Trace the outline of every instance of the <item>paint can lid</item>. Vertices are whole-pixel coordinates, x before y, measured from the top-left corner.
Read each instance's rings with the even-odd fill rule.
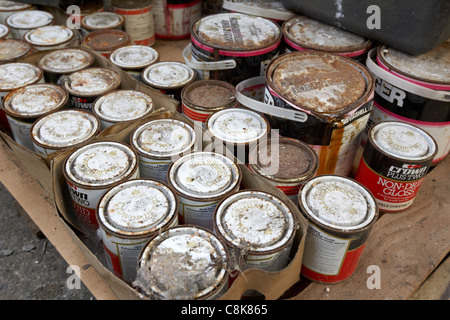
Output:
[[[0,63],[5,63],[10,62],[16,59],[18,59],[30,53],[31,49],[31,45],[22,40],[14,39],[0,39]]]
[[[93,96],[98,96],[119,87],[121,80],[120,75],[109,69],[97,67],[90,67],[70,74],[63,82],[64,86],[71,94],[84,97]]]
[[[89,32],[83,39],[83,43],[89,48],[95,51],[112,51],[120,47],[130,44],[131,39],[129,35],[124,31],[116,29],[107,29],[103,30],[98,30]]]
[[[90,66],[93,62],[93,56],[88,52],[80,49],[70,48],[65,49],[61,49],[50,52],[42,56],[42,57],[39,61],[39,65],[44,71],[53,73],[62,74],[66,74],[81,70],[85,68]]]
[[[48,12],[40,10],[24,10],[11,15],[6,18],[6,23],[10,28],[19,29],[32,29],[48,25],[52,23],[54,19],[52,14]]]
[[[83,17],[81,23],[84,28],[88,30],[112,29],[120,27],[124,22],[124,17],[118,13],[103,11],[105,12],[97,12],[87,15]]]
[[[129,45],[117,49],[113,51],[110,55],[109,59],[116,65],[124,69],[141,69],[146,67],[158,61],[159,59],[159,54],[156,50],[151,47],[142,45]]]
[[[182,103],[196,109],[208,111],[215,111],[235,106],[237,102],[235,95],[236,91],[235,87],[229,83],[221,80],[201,80],[195,81],[187,85],[181,92]]]
[[[164,62],[158,62],[151,65],[144,69],[142,73],[142,77],[144,82],[150,86],[161,89],[171,89],[178,88],[182,87],[191,82],[195,79],[195,71],[184,63],[178,62],[166,61]]]
[[[37,83],[42,77],[42,70],[36,66],[32,64],[27,63],[11,62],[13,63],[0,64],[0,91],[10,91],[14,89],[20,88],[32,84]]]
[[[74,38],[74,31],[62,25],[50,25],[33,29],[24,34],[24,40],[32,45],[39,46],[53,46],[62,44],[68,42]]]

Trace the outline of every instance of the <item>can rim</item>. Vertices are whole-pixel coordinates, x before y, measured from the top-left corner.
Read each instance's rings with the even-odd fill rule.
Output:
[[[234,106],[237,104],[236,93],[236,88],[228,82],[221,80],[207,79],[209,80],[198,80],[191,83],[187,85],[182,89],[181,94],[182,103],[192,109],[197,110],[205,111],[214,112],[226,109]],[[187,96],[190,90],[192,90],[197,87],[210,84],[224,87],[230,90],[231,93],[230,98],[230,102],[222,106],[215,107],[213,108],[203,107],[196,104],[193,101],[189,100]]]
[[[17,54],[14,52],[15,55],[6,60],[0,60],[0,63],[8,63],[13,62],[13,61],[23,57],[29,53],[30,53],[31,49],[31,45],[28,43],[22,40],[18,39],[6,38],[2,38],[4,39],[0,39],[0,42],[8,42],[19,43],[25,47],[25,49]]]
[[[120,86],[121,80],[120,75],[116,72],[112,70],[106,68],[100,67],[89,67],[73,72],[68,75],[68,78],[63,81],[63,86],[71,95],[79,97],[96,97],[100,95],[105,94],[116,89]],[[72,90],[71,86],[69,86],[70,75],[71,76],[76,73],[87,72],[94,72],[100,70],[105,72],[111,75],[113,79],[112,80],[113,83],[108,88],[103,91],[98,91],[91,93],[84,93]]]
[[[28,83],[10,88],[1,88],[0,86],[0,92],[9,92],[16,89],[19,89],[28,85],[35,84],[39,82],[43,76],[43,72],[41,68],[32,64],[28,63],[20,62],[11,62],[3,64],[0,66],[2,67],[10,65],[17,65],[19,64],[23,66],[26,66],[33,70],[36,74],[36,78],[32,81]]]
[[[74,39],[75,35],[75,33],[69,28],[63,25],[48,25],[46,26],[40,27],[27,31],[23,36],[23,40],[36,47],[50,48],[68,43]],[[66,31],[69,35],[69,37],[58,42],[48,44],[44,43],[37,43],[31,40],[30,36],[32,33],[40,31],[46,28],[53,28],[51,29],[59,28]]]
[[[196,77],[195,71],[184,63],[177,61],[161,61],[152,64],[144,69],[141,73],[142,78],[145,83],[150,86],[159,89],[176,89],[181,88],[194,81]],[[149,73],[152,69],[160,67],[167,65],[172,65],[180,67],[186,69],[188,73],[188,77],[183,82],[177,83],[170,85],[165,85],[154,82],[149,78]]]
[[[54,22],[54,15],[49,12],[42,10],[18,10],[18,12],[16,12],[7,17],[5,21],[6,25],[11,28],[19,30],[28,30],[50,25]],[[47,19],[46,21],[41,24],[30,26],[31,25],[24,26],[11,24],[10,20],[19,15],[26,13],[32,13],[30,12],[39,14],[46,17]]]
[[[113,51],[119,48],[127,45],[131,43],[131,38],[128,33],[124,31],[116,29],[100,29],[102,30],[97,30],[89,32],[88,34],[83,37],[83,44],[89,48],[95,51]],[[98,47],[92,44],[92,39],[101,36],[109,34],[117,37],[122,36],[125,38],[122,42],[104,47]]]
[[[94,56],[85,50],[80,48],[64,48],[62,49],[57,49],[48,53],[43,55],[40,59],[38,63],[39,67],[46,72],[48,72],[56,74],[69,74],[74,72],[79,71],[92,65],[94,61]],[[73,69],[61,72],[56,71],[49,68],[45,65],[45,61],[52,58],[52,55],[56,54],[62,52],[72,52],[81,53],[87,59],[86,63],[80,66]]]
[[[81,20],[81,26],[87,30],[93,31],[96,30],[101,30],[117,28],[123,25],[125,21],[124,17],[120,14],[115,12],[107,11],[98,11],[100,12],[96,12],[90,13],[84,16]],[[105,15],[113,16],[117,16],[120,20],[116,23],[117,24],[100,27],[96,27],[88,24],[88,19],[96,15],[102,15],[107,16]]]
[[[110,61],[121,68],[125,69],[126,70],[139,70],[147,67],[155,63],[159,62],[160,56],[158,52],[153,48],[148,46],[140,45],[135,45],[131,44],[133,45],[127,45],[116,49],[110,54],[109,59]],[[153,60],[147,63],[138,65],[128,65],[121,63],[116,60],[116,55],[122,51],[125,51],[133,48],[141,48],[150,52],[153,54],[154,58]]]

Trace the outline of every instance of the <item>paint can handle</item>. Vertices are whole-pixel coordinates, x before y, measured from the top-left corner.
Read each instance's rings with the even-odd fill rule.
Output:
[[[215,70],[234,69],[236,66],[236,61],[231,59],[211,62],[199,61],[195,59],[192,55],[192,46],[190,42],[183,50],[183,57],[185,61],[186,65],[194,69],[201,70]]]

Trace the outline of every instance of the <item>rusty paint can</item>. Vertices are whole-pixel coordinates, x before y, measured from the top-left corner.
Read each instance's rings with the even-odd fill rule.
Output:
[[[116,89],[120,86],[121,80],[120,75],[114,71],[105,68],[97,67],[90,67],[72,73],[62,78],[62,84],[69,94],[69,100],[73,108],[86,110],[92,113],[94,102],[98,97]]]
[[[141,177],[154,179],[162,182],[167,183],[167,173],[171,164],[180,157],[185,154],[193,152],[195,149],[197,137],[195,130],[188,124],[182,121],[174,119],[156,119],[143,124],[134,130],[131,135],[131,146],[135,149],[139,156],[140,162],[140,173]]]
[[[14,90],[7,94],[4,100],[4,110],[15,141],[19,144],[32,150],[34,150],[33,144],[31,138],[30,131],[33,124],[37,119],[54,111],[62,109],[66,106],[68,99],[68,94],[63,88],[57,85],[41,83],[43,84],[33,84]]]
[[[101,197],[105,194],[108,189],[124,181],[139,177],[139,163],[138,158],[134,151],[127,145],[123,143],[110,141],[97,142],[90,143],[77,149],[71,153],[64,162],[63,171],[68,187],[74,210],[78,223],[78,227],[85,232],[95,232],[98,228],[98,222],[96,218],[96,209]]]
[[[150,115],[154,110],[154,106],[152,98],[148,95],[142,92],[135,90],[126,90],[118,89],[99,97],[94,101],[92,113],[99,118],[102,131],[113,124],[134,121]]]
[[[205,228],[209,230],[213,230],[213,215],[218,203],[226,196],[235,192],[239,189],[242,178],[242,174],[240,168],[230,159],[220,154],[211,152],[194,152],[190,154],[182,156],[169,167],[168,174],[168,184],[174,189],[178,196],[180,204],[180,223],[196,225]]]
[[[128,283],[133,282],[136,278],[139,254],[150,239],[171,227],[178,225],[178,199],[171,189],[160,182],[148,179],[133,179],[121,183],[107,191],[100,199],[96,213],[96,217],[99,224],[100,237],[104,248],[107,265],[114,274]]]
[[[138,81],[143,81],[141,75],[143,70],[149,66],[159,61],[159,52],[152,48],[152,47],[140,45],[127,45],[129,46],[122,47],[115,50],[111,53],[109,58],[111,62],[125,71],[132,77]]]
[[[371,230],[378,217],[378,207],[372,194],[361,184],[350,178],[334,175],[322,175],[313,178],[302,188],[299,194],[299,203],[300,211],[308,221],[308,225],[302,264],[301,274],[312,281],[330,284],[341,282],[349,278],[354,272]]]
[[[0,1],[0,23],[5,25],[7,17],[15,13],[26,10],[32,10],[36,8],[34,4],[24,3],[16,1]]]
[[[261,17],[269,19],[275,22],[280,25],[285,21],[297,16],[297,13],[288,9],[283,5],[282,1],[264,0],[223,0],[223,8],[227,12],[238,12]]]
[[[125,3],[118,1],[120,3],[117,5],[113,4],[112,8],[111,8],[113,12],[120,14],[125,18],[125,24],[124,26],[125,30],[129,35],[131,39],[131,43],[139,45],[152,46],[155,42],[154,26],[153,15],[153,7],[150,1],[143,1],[149,5],[144,5],[137,7],[133,5],[133,2]],[[135,7],[125,7],[126,5],[130,5]],[[119,5],[123,5],[124,7],[119,7]]]
[[[311,147],[305,143],[296,139],[284,137],[280,137],[277,139],[269,139],[267,143],[255,145],[250,149],[249,156],[249,169],[265,179],[267,183],[279,189],[292,201],[298,205],[298,195],[301,187],[317,174],[319,162],[317,155]]]
[[[100,54],[109,59],[111,52],[112,52],[118,48],[126,46],[130,44],[130,37],[125,31],[113,29],[108,29],[106,30],[100,30],[89,32],[83,39],[83,45]]]
[[[0,24],[0,39],[3,39],[12,38],[12,36],[11,31],[9,27],[3,24]]]
[[[87,142],[97,135],[100,131],[100,124],[98,119],[92,114],[83,110],[73,109],[65,109],[57,111],[51,113],[38,119],[31,127],[31,137],[35,152],[41,156],[46,157],[52,153],[69,148],[75,148]]]
[[[33,29],[29,31],[24,35],[23,39],[31,45],[34,50],[38,51],[42,51],[59,49],[69,47],[76,44],[77,39],[73,30],[66,27],[62,25],[50,25]]]
[[[362,133],[366,125],[372,110],[374,90],[373,76],[362,64],[350,58],[318,51],[298,51],[284,54],[272,60],[266,71],[266,92],[264,101],[271,109],[282,108],[296,112],[297,116],[294,120],[275,116],[266,115],[273,129],[278,129],[281,136],[291,137],[307,143],[318,153],[319,159],[318,175],[323,174],[334,174],[346,176],[350,175],[353,168],[353,164]]]
[[[81,20],[82,33],[85,35],[90,32],[94,31],[110,29],[117,29],[121,30],[123,26],[125,21],[123,16],[117,13],[104,11],[105,12],[97,12],[91,13],[83,17]]]
[[[2,64],[12,62],[19,59],[24,57],[31,52],[31,46],[27,43],[21,40],[15,39],[0,39],[0,63]]]
[[[433,138],[426,132],[418,127],[405,122],[389,121],[383,121],[370,128],[368,135],[368,142],[365,147],[362,157],[355,175],[355,179],[367,187],[373,194],[381,211],[390,212],[398,212],[406,209],[412,205],[422,183],[432,164],[432,160],[437,152],[437,145]]]
[[[23,10],[8,16],[5,22],[8,27],[10,28],[13,38],[22,39],[25,34],[29,31],[33,29],[45,26],[52,25],[54,22],[54,16],[50,13],[46,11],[38,10]]]
[[[206,129],[206,121],[210,115],[218,111],[230,108],[237,107],[238,103],[235,97],[236,90],[234,86],[224,81],[218,80],[198,80],[186,86],[181,93],[181,103],[182,113],[192,120],[202,122],[203,127]]]
[[[139,260],[139,267],[137,280],[134,284],[149,298],[155,300],[216,300],[228,290],[228,283],[229,254],[224,244],[213,233],[200,227],[187,225],[189,226],[176,226],[165,231],[151,240],[141,253]]]
[[[67,75],[91,66],[94,60],[93,55],[86,51],[81,49],[70,48],[66,48],[52,51],[42,56],[37,65],[44,71],[44,78],[46,82],[57,84],[60,84],[60,77],[63,75]]]

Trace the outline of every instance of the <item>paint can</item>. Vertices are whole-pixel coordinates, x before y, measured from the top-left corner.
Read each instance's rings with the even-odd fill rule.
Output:
[[[154,179],[162,182],[167,183],[167,173],[171,164],[180,157],[195,150],[197,136],[195,130],[188,124],[182,121],[174,119],[159,119],[152,120],[143,124],[134,130],[131,135],[131,145],[136,151],[139,156],[140,164],[140,173],[141,177]]]
[[[66,27],[62,25],[51,25],[33,29],[29,31],[24,35],[23,39],[31,45],[34,50],[39,51],[51,50],[60,49],[72,46],[77,44],[78,37],[77,39],[73,30]]]
[[[24,3],[16,1],[0,1],[0,23],[5,25],[7,17],[11,15],[20,11],[37,9],[36,8],[34,4]]]
[[[141,254],[139,260],[138,278],[133,284],[148,297],[153,300],[216,300],[228,290],[228,283],[229,254],[224,244],[212,233],[196,226],[176,226],[165,231],[150,241]]]
[[[150,239],[171,227],[178,225],[178,199],[171,189],[159,182],[147,179],[133,179],[121,183],[107,191],[100,199],[96,213],[96,217],[99,224],[100,237],[104,248],[107,265],[114,274],[129,284],[136,279],[139,255]]]
[[[31,51],[31,46],[27,43],[21,40],[13,39],[0,39],[0,64],[8,63],[13,62],[28,55]]]
[[[104,11],[105,12],[99,12],[91,13],[83,17],[81,21],[81,25],[82,27],[81,32],[85,35],[93,31],[103,30],[110,29],[119,29],[121,31],[125,21],[123,16],[117,13]]]
[[[101,197],[105,194],[108,189],[124,181],[139,177],[139,162],[136,154],[129,146],[124,143],[109,141],[98,142],[90,143],[77,149],[71,153],[64,162],[63,169],[63,173],[66,180],[69,192],[79,227],[81,231],[89,233],[95,232],[98,228],[98,222],[96,218],[96,209]]]
[[[168,183],[175,191],[178,196],[180,204],[180,223],[196,225],[205,228],[209,230],[213,230],[213,217],[217,204],[226,196],[235,192],[239,189],[242,178],[242,174],[240,168],[230,159],[220,154],[211,152],[195,152],[181,157],[170,166],[168,172]]]
[[[90,67],[72,73],[62,79],[62,84],[69,94],[69,100],[73,108],[80,109],[92,112],[94,102],[98,97],[116,89],[120,86],[121,80],[120,75],[114,71],[105,68],[97,67]]]
[[[111,52],[112,52],[118,48],[126,46],[130,44],[130,37],[125,31],[113,29],[107,29],[105,30],[100,30],[89,32],[83,39],[83,45],[100,54],[109,59]]]
[[[22,39],[25,34],[29,31],[36,28],[52,25],[54,22],[54,18],[52,14],[46,11],[38,10],[24,10],[8,16],[5,22],[8,27],[10,28],[13,38],[18,39]]]
[[[122,69],[126,72],[137,81],[143,81],[141,75],[143,70],[147,67],[159,61],[159,53],[154,49],[152,47],[139,45],[128,45],[115,50],[111,53],[109,58],[111,62]]]
[[[301,274],[312,281],[330,284],[341,282],[349,278],[354,272],[371,230],[378,217],[378,207],[372,194],[361,184],[350,178],[334,175],[323,175],[312,178],[308,183],[304,185],[299,194],[299,203],[300,211],[308,221],[308,225],[302,264]]]
[[[41,156],[45,157],[57,151],[64,150],[68,148],[75,148],[87,142],[96,136],[100,131],[100,124],[98,119],[90,113],[82,110],[72,109],[66,109],[57,111],[51,113],[38,119],[31,127],[31,138],[35,152]]]
[[[303,142],[296,139],[284,137],[280,137],[276,139],[269,139],[266,144],[255,145],[250,149],[249,156],[249,169],[253,172],[263,177],[266,182],[282,191],[291,201],[298,205],[298,195],[301,187],[316,175],[319,163],[318,156],[310,146]]]
[[[298,14],[288,9],[283,5],[282,1],[264,0],[224,0],[222,7],[230,12],[238,12],[255,16],[266,18],[271,20],[281,25],[285,21],[297,16]]]
[[[11,31],[9,27],[3,24],[0,24],[0,39],[5,39],[9,38],[9,39],[13,38],[12,35]]]
[[[433,138],[426,132],[418,127],[405,122],[389,121],[383,121],[370,128],[368,135],[368,142],[365,147],[361,160],[355,175],[355,179],[367,187],[373,194],[381,211],[390,212],[398,212],[406,209],[412,205],[422,183],[431,166],[438,148]]]
[[[154,110],[154,106],[152,98],[148,95],[142,92],[135,90],[128,90],[118,89],[101,96],[96,99],[93,104],[93,114],[99,118],[101,126],[101,131],[114,124],[126,122],[135,121],[151,114]]]

